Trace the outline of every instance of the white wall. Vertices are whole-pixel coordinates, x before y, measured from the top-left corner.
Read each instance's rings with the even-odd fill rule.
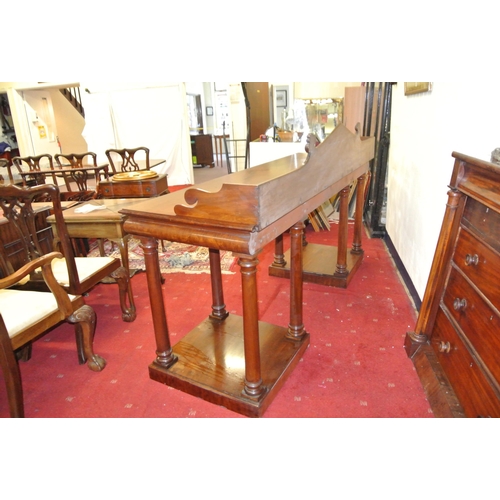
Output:
[[[404,96],[404,83],[397,83],[393,88],[393,98],[388,176],[387,231],[420,297],[423,298],[442,222],[454,160],[450,155],[455,151],[489,161],[491,152],[500,145],[500,104],[495,86],[478,83],[464,82],[459,80],[451,83],[434,82],[432,92],[410,96]]]

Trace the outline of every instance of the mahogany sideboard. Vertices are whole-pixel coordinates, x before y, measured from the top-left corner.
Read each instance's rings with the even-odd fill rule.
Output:
[[[407,334],[404,347],[415,365],[435,415],[441,417],[500,417],[500,286],[500,166],[485,161],[454,152],[455,161],[444,219],[415,331]]]
[[[311,147],[309,154],[299,153],[249,169],[227,175],[199,185],[145,201],[120,212],[127,216],[124,226],[126,232],[139,237],[144,253],[156,344],[156,358],[149,366],[149,378],[247,416],[261,417],[309,346],[309,335],[302,321],[302,259],[303,221],[311,211],[363,174],[367,162],[373,157],[374,138],[361,138],[340,125],[321,145]],[[162,239],[209,247],[213,306],[207,318],[172,347],[170,340],[158,261],[158,242]],[[290,315],[288,326],[273,325],[259,320],[256,279],[259,252],[289,228],[291,236]],[[238,259],[242,284],[243,316],[229,315],[225,307],[220,265],[220,250],[231,251]]]

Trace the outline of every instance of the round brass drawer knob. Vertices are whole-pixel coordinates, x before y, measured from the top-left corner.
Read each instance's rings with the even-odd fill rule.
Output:
[[[479,261],[479,258],[477,254],[472,255],[468,254],[467,254],[465,258],[465,262],[467,266],[473,265],[477,265]]]
[[[463,299],[456,298],[454,301],[453,306],[456,311],[465,310],[465,309],[467,306],[467,302],[465,298]]]
[[[439,352],[444,353],[449,353],[451,350],[451,346],[450,342],[440,341],[438,345],[438,348]]]

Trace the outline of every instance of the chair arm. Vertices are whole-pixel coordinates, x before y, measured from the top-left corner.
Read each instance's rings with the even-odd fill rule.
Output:
[[[73,309],[69,295],[56,280],[52,270],[51,264],[54,259],[60,259],[64,256],[58,252],[51,252],[28,263],[12,274],[4,278],[0,278],[0,289],[7,288],[17,284],[24,278],[34,271],[41,268],[44,280],[48,287],[55,297],[59,308],[65,315],[70,315]]]

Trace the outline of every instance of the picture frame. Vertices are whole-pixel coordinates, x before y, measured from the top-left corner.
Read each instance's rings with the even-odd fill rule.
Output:
[[[287,107],[287,91],[285,90],[276,90],[276,106],[279,107]]]
[[[211,106],[207,106],[206,109],[206,115],[209,116],[213,116],[214,112],[213,114],[213,107]]]
[[[426,92],[430,92],[432,89],[432,82],[405,82],[404,86],[404,90],[405,96],[417,94]]]

